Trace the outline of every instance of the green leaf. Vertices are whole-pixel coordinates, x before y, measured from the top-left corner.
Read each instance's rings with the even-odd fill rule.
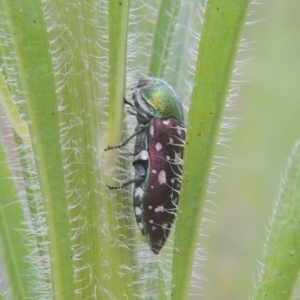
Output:
[[[29,234],[29,229],[26,224],[26,220],[23,214],[23,209],[14,180],[13,174],[8,163],[7,156],[2,145],[2,140],[0,140],[0,215],[0,236],[2,252],[8,282],[12,299],[25,299],[34,298],[35,295],[32,288],[32,281],[33,276],[28,275],[32,272],[32,266],[28,261],[29,255],[32,250],[29,245],[33,245],[32,237]]]
[[[188,293],[189,280],[191,275],[192,265],[198,237],[202,209],[206,193],[214,149],[216,142],[223,110],[225,104],[238,46],[249,2],[248,0],[232,1],[212,0],[207,2],[204,24],[198,56],[195,81],[192,97],[187,128],[186,144],[184,158],[183,175],[180,198],[179,211],[177,217],[174,246],[173,267],[173,299],[185,299]]]
[[[63,174],[63,164],[61,151],[58,110],[58,103],[49,46],[48,34],[40,1],[8,1],[2,0],[3,5],[8,22],[14,48],[17,58],[20,79],[24,90],[27,116],[30,121],[29,126],[30,135],[34,138],[33,148],[36,158],[36,163],[44,204],[47,209],[47,221],[49,228],[49,239],[52,275],[52,284],[53,294],[58,295],[63,299],[70,299],[74,297],[74,289],[71,246],[69,226],[68,210],[66,200],[65,182]]]
[[[149,75],[155,77],[162,78],[164,74],[165,67],[167,62],[170,50],[170,45],[174,34],[175,26],[177,18],[179,11],[181,0],[162,0],[160,4],[159,13],[158,13],[156,26],[154,32],[152,47],[150,64],[149,71]]]
[[[30,137],[29,135],[28,126],[22,121],[17,109],[16,105],[13,102],[11,97],[10,92],[3,76],[2,70],[0,70],[0,103],[8,118],[13,128],[16,132],[23,140],[27,145],[31,145]]]
[[[265,248],[265,259],[262,263],[262,270],[260,276],[258,285],[255,292],[254,300],[267,299],[280,299],[282,300],[289,299],[298,276],[300,264],[300,252],[299,248],[300,242],[300,141],[295,146],[289,159],[287,169],[281,185],[280,197],[276,204],[271,222],[271,227],[268,236]]]

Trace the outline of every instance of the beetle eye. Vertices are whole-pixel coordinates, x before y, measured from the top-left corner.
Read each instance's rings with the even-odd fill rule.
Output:
[[[155,83],[155,79],[150,77],[144,77],[146,78],[141,78],[138,82],[136,87],[139,88],[146,86],[149,86],[154,84]]]

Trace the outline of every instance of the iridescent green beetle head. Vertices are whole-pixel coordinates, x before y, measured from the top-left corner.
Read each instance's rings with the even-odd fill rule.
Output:
[[[138,113],[137,116],[138,121],[142,123],[147,121],[147,118],[174,118],[181,123],[185,122],[184,121],[182,105],[179,98],[176,94],[172,87],[166,82],[160,79],[152,77],[144,77],[139,80],[134,90],[133,96],[134,100],[134,105]]]

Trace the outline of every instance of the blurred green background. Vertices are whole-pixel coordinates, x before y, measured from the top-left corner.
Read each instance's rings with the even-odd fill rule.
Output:
[[[264,2],[260,5],[252,5],[247,21],[256,23],[245,27],[242,37],[246,39],[251,50],[239,54],[239,60],[250,60],[243,64],[242,71],[246,74],[234,77],[234,79],[248,81],[239,84],[241,90],[233,108],[224,112],[224,116],[232,116],[240,119],[233,122],[237,127],[228,137],[227,146],[217,146],[216,155],[226,157],[223,161],[227,166],[214,171],[219,177],[210,190],[215,194],[208,194],[206,198],[212,203],[206,203],[205,207],[213,212],[204,212],[204,216],[208,221],[203,222],[200,240],[201,246],[207,249],[206,262],[197,270],[197,274],[205,275],[206,279],[201,284],[203,299],[224,300],[235,300],[247,299],[252,295],[254,283],[257,279],[259,264],[263,256],[263,246],[273,209],[274,202],[277,198],[281,178],[284,173],[287,160],[294,144],[300,135],[300,0],[273,0]],[[222,128],[221,133],[227,132]]]

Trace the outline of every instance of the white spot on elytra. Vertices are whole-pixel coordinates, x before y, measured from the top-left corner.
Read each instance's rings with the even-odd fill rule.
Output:
[[[135,209],[135,215],[140,216],[142,213],[142,211],[140,207],[136,206]]]
[[[174,142],[174,141],[170,136],[169,138],[169,144],[173,144]]]
[[[158,182],[161,184],[165,184],[166,182],[166,173],[163,169],[158,175]]]
[[[152,171],[153,174],[156,174],[157,172],[154,168]]]
[[[149,129],[149,132],[153,137],[154,133],[154,128],[152,124]]]
[[[142,230],[143,230],[144,226],[145,225],[141,222],[139,222],[138,225],[139,229]]]
[[[152,224],[154,221],[152,220],[148,220],[150,221],[148,222]]]
[[[170,159],[170,156],[168,155],[167,154],[166,158],[169,162]]]
[[[168,126],[170,122],[170,120],[168,119],[166,120],[164,120],[163,123],[164,124]]]
[[[151,228],[153,231],[157,229],[156,226],[152,226]]]
[[[159,143],[156,143],[155,147],[157,151],[160,151],[162,148],[162,144],[158,142]]]
[[[150,204],[148,207],[149,211],[150,210],[153,208]]]
[[[135,197],[142,197],[144,193],[143,189],[141,187],[137,187],[135,190]]]
[[[163,206],[160,206],[156,207],[154,211],[157,213],[158,212],[164,212],[164,207]]]
[[[155,188],[153,187],[155,186],[151,185],[151,189]]]

